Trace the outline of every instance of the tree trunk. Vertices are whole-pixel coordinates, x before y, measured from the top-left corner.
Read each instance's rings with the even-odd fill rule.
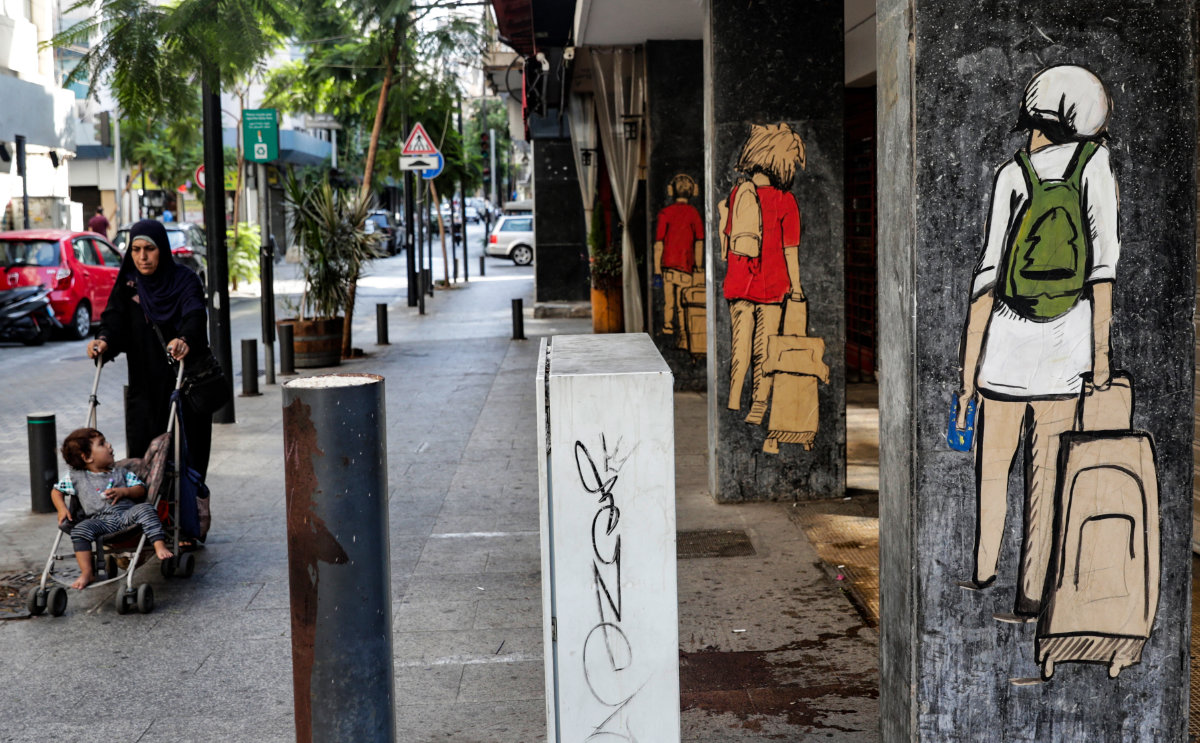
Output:
[[[400,45],[404,38],[403,16],[397,19],[393,34],[393,42],[387,54],[384,66],[385,71],[378,101],[366,158],[361,194],[364,198],[371,193],[371,184],[378,145],[385,116],[387,98],[391,87],[396,60],[399,52]]]
[[[396,61],[404,35],[404,19],[402,15],[396,22],[392,44],[386,57],[384,78],[382,84],[365,163],[363,181],[360,194],[365,199],[371,192],[371,183],[376,155],[386,110],[387,97],[390,90]],[[342,349],[342,357],[349,358],[352,352],[352,322],[356,293],[357,275],[350,284],[348,301],[345,311],[345,320],[343,328]]]
[[[432,180],[429,180],[429,186],[433,203],[436,210],[440,237],[444,271],[444,281],[447,287],[450,285],[449,265],[446,247],[446,234],[444,221],[440,209],[440,202],[437,190]]]

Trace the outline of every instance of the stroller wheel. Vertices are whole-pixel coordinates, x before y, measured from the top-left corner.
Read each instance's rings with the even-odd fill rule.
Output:
[[[129,612],[130,607],[129,602],[131,592],[122,587],[117,592],[115,598],[115,608],[118,614],[123,615]]]
[[[68,598],[66,589],[60,586],[54,586],[49,592],[46,601],[51,615],[57,617],[62,616],[66,609]]]
[[[153,590],[150,584],[142,584],[137,588],[136,598],[136,602],[139,612],[146,614],[151,613],[154,608],[154,599]]]
[[[160,562],[160,571],[164,578],[170,578],[176,574],[177,566],[176,564],[178,559],[177,557],[173,557]]]
[[[33,586],[29,591],[27,597],[27,608],[31,616],[39,616],[46,610],[47,600],[46,592],[37,586]]]
[[[195,568],[195,557],[191,552],[182,554],[178,559],[179,563],[178,569],[180,575],[185,578],[191,577]]]

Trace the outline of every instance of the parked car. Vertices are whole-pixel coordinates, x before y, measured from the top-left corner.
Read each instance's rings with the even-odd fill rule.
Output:
[[[369,234],[377,231],[382,234],[381,245],[386,251],[386,255],[394,255],[398,253],[401,247],[397,238],[397,230],[389,212],[385,210],[373,210],[368,214],[366,223],[364,227]]]
[[[119,272],[122,254],[97,233],[53,229],[0,232],[0,259],[5,275],[0,291],[25,286],[45,285],[51,288],[50,301],[55,317],[71,337],[82,340],[89,334],[93,320],[105,306]]]
[[[535,243],[533,215],[507,215],[501,217],[490,234],[485,252],[488,256],[510,258],[516,265],[525,266],[533,263]]]
[[[200,225],[189,223],[173,223],[163,223],[170,243],[173,258],[178,263],[197,273],[203,286],[207,287],[207,260],[206,233]],[[118,231],[114,240],[115,245],[123,254],[128,248],[129,236],[131,225],[124,225]]]
[[[462,229],[462,224],[460,216],[457,210],[450,203],[443,203],[439,210],[440,215],[449,236],[454,239],[461,235]],[[436,236],[439,228],[436,220],[429,226]]]

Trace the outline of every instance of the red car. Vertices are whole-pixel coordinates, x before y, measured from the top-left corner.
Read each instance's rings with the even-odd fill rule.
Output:
[[[0,283],[0,291],[22,286],[49,285],[52,289],[50,300],[55,316],[72,338],[83,339],[89,334],[93,320],[104,308],[117,277],[122,257],[104,238],[94,233],[55,229],[0,232],[0,265],[5,273]]]

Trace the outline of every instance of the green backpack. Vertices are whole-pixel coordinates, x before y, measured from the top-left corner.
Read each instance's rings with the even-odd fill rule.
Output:
[[[1023,212],[1012,231],[1005,255],[1001,262],[1002,273],[998,285],[1000,298],[1020,315],[1031,320],[1044,322],[1061,316],[1075,306],[1084,291],[1086,279],[1091,267],[1090,237],[1083,213],[1081,184],[1084,167],[1099,146],[1093,142],[1086,142],[1079,146],[1062,180],[1040,180],[1025,149],[1019,151],[1014,158],[1023,171],[1030,193]]]

